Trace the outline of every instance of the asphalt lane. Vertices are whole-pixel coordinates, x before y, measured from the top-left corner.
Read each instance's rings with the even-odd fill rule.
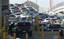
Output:
[[[37,31],[33,33],[33,39],[41,39],[40,35],[38,31]]]
[[[58,39],[58,35],[57,32],[45,32],[44,36],[44,39]],[[42,39],[43,37],[41,38],[41,34],[40,36],[39,32],[35,32],[33,35],[33,39],[38,39]],[[43,34],[43,33],[42,32],[42,34]]]

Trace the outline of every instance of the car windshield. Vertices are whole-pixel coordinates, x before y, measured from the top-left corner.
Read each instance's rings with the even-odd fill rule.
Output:
[[[62,19],[64,19],[64,16],[59,17]]]

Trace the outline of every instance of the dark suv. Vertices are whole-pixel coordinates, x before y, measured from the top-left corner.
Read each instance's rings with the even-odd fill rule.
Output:
[[[57,25],[53,24],[51,25],[48,26],[50,27],[45,27],[47,28],[43,30],[47,31],[61,31],[62,30],[61,25]]]
[[[32,32],[31,27],[32,29],[32,24],[29,22],[20,22],[16,25],[17,29],[16,30],[16,34],[18,34],[17,38],[20,34],[24,33],[23,34],[25,35],[25,32],[27,32],[29,36],[32,36]],[[21,32],[23,33],[20,33]]]
[[[16,33],[16,37],[23,38],[25,38],[26,31],[30,37],[31,35],[32,37],[32,32],[31,27],[32,29],[32,24],[29,22],[21,22],[17,23],[17,25],[12,24],[12,26],[11,24],[9,28],[9,32],[12,36],[13,34],[11,33],[15,32]],[[14,31],[13,29],[15,25],[16,29]]]
[[[20,22],[16,25],[17,29],[18,30],[22,30],[20,31],[24,30],[22,31],[26,30],[24,31],[31,30],[32,24],[29,22]]]

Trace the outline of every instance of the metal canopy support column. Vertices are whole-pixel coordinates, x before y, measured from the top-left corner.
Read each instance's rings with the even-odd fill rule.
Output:
[[[9,0],[2,0],[2,39],[9,39],[8,34],[7,27],[8,29],[8,23],[7,18],[8,20],[7,13],[10,13],[8,12]]]
[[[2,20],[2,0],[0,0],[0,30],[1,32]]]
[[[2,0],[0,0],[0,30],[1,32],[2,20],[2,6],[1,8],[2,4]]]

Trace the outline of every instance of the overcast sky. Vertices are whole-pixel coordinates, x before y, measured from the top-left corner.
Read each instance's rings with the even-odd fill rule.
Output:
[[[37,3],[41,8],[45,10],[48,9],[49,5],[49,0],[37,0]],[[28,0],[10,0],[9,3],[12,4],[19,3],[20,4],[25,2],[26,1]],[[60,2],[64,2],[64,0],[53,0],[54,3],[52,4],[54,5]],[[31,1],[36,3],[36,0],[31,0]]]

